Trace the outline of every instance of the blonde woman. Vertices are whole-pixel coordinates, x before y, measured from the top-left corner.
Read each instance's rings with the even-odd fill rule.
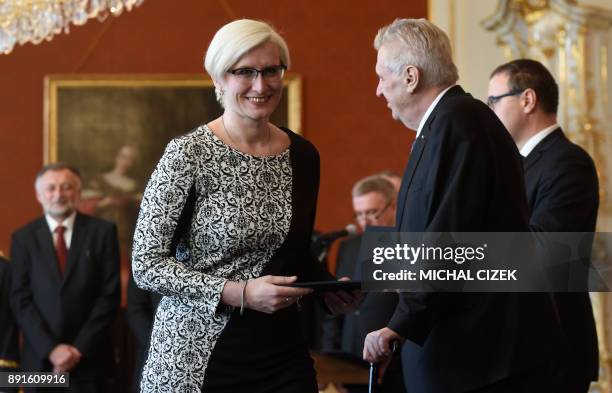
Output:
[[[283,75],[290,64],[289,52],[283,39],[267,24],[251,20],[238,20],[223,26],[214,37],[205,56],[205,68],[214,81],[217,97],[224,110],[222,116],[170,142],[145,191],[134,238],[133,267],[135,281],[140,287],[164,294],[155,318],[148,359],[144,368],[141,385],[141,392],[302,392],[317,392],[314,368],[298,326],[296,302],[312,290],[282,286],[296,281],[331,279],[330,275],[310,259],[308,251],[314,221],[319,180],[319,156],[314,146],[298,135],[270,123],[269,119],[281,99]],[[193,185],[195,192],[195,203],[184,247],[179,247],[179,261],[170,253],[172,237]]]

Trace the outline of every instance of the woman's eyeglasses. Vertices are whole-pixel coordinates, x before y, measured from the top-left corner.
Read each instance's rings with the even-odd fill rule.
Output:
[[[262,77],[268,81],[272,82],[279,81],[283,78],[285,71],[287,67],[281,64],[281,65],[270,66],[262,69],[258,69],[249,67],[242,67],[227,71],[229,73],[236,77],[239,81],[244,82],[252,82],[261,74]]]

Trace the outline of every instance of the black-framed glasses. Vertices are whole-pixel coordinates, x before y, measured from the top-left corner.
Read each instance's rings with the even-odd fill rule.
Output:
[[[260,69],[249,67],[242,67],[227,71],[229,73],[236,77],[239,80],[243,82],[250,82],[256,79],[259,74],[265,79],[269,81],[278,81],[282,79],[287,68],[286,65],[278,65],[270,66]]]
[[[362,212],[356,212],[354,215],[354,219],[357,221],[371,219],[378,219],[390,206],[392,202],[393,201],[389,201],[383,208],[377,209],[373,209]]]
[[[506,97],[519,95],[523,93],[526,89],[523,89],[519,90],[513,90],[507,93],[495,96],[488,96],[487,99],[487,105],[491,108],[493,108],[497,102],[499,102],[502,98]]]

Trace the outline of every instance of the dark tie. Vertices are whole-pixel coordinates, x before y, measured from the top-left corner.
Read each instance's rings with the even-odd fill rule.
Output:
[[[66,229],[65,227],[60,225],[61,226],[56,227],[55,232],[57,236],[55,243],[56,253],[58,261],[59,271],[63,274],[66,263],[68,253],[66,243],[64,237],[64,233]]]

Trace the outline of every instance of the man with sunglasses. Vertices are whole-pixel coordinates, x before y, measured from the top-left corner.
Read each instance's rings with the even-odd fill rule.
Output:
[[[552,75],[540,62],[527,59],[519,59],[499,66],[492,73],[489,83],[487,104],[493,109],[517,144],[523,159],[526,190],[530,211],[530,230],[540,232],[594,232],[599,202],[597,174],[592,159],[582,148],[568,140],[557,123],[558,87]],[[567,352],[559,368],[560,391],[576,393],[588,392],[590,381],[597,380],[599,362],[597,336],[589,294],[585,292],[553,294],[562,327],[566,337]]]

